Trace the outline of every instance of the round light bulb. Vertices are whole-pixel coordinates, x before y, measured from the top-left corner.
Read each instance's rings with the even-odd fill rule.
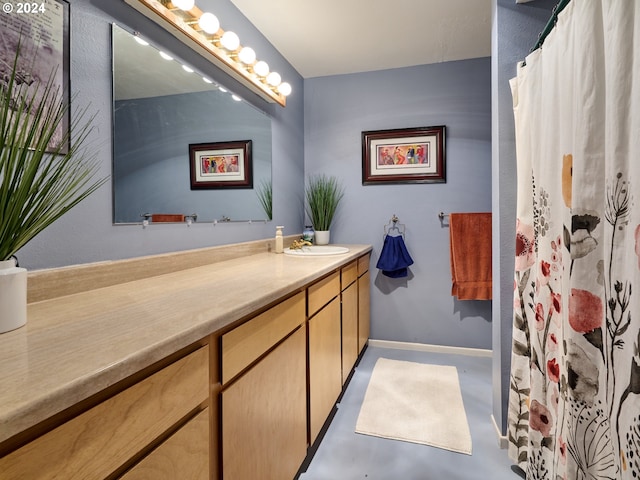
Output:
[[[176,7],[180,9],[185,11],[190,10],[194,7],[195,3],[195,0],[171,0],[171,3]]]
[[[162,51],[159,51],[159,55],[164,59],[168,61],[173,60],[173,57],[172,57],[168,54]]]
[[[248,47],[244,47],[240,50],[239,55],[239,57],[240,61],[247,65],[250,65],[254,63],[256,59],[256,54],[254,50],[252,48]]]
[[[238,35],[231,31],[226,31],[223,35],[221,39],[221,43],[224,48],[230,51],[235,51],[240,45],[240,41]]]
[[[269,73],[266,79],[268,84],[274,87],[277,87],[281,82],[281,75],[276,72],[272,72],[270,73]]]
[[[201,16],[199,20],[199,25],[202,30],[209,34],[214,34],[218,31],[220,27],[220,23],[218,19],[214,14],[208,12],[204,12]]]
[[[266,77],[269,73],[269,67],[267,63],[263,61],[258,61],[253,67],[254,72],[258,75],[262,77]]]
[[[285,96],[285,97],[289,95],[292,91],[292,88],[290,84],[286,82],[282,82],[278,87],[278,92]]]

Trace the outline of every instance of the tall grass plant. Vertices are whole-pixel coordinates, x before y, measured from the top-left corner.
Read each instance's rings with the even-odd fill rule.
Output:
[[[305,194],[306,198],[306,208],[307,214],[311,220],[315,231],[329,231],[338,205],[344,194],[344,188],[336,177],[320,174],[318,175],[310,176],[308,180]]]

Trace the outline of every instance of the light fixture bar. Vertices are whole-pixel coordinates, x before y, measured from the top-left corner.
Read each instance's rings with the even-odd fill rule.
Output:
[[[259,78],[255,73],[233,57],[224,49],[218,46],[205,35],[190,25],[199,19],[203,12],[196,6],[184,13],[193,18],[185,19],[175,13],[159,0],[123,0],[129,5],[164,28],[178,39],[223,70],[266,101],[286,106],[286,97]],[[224,33],[221,28],[215,36],[221,37]]]

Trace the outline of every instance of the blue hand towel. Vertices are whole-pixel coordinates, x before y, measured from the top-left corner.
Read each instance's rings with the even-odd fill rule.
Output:
[[[414,263],[406,247],[402,235],[394,236],[387,235],[384,240],[383,247],[378,261],[376,267],[381,270],[384,275],[393,278],[408,277],[407,267]]]

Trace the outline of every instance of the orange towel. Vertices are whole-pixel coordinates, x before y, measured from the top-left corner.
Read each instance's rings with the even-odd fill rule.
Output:
[[[451,213],[449,217],[450,231],[450,256],[452,279],[452,295],[457,296],[459,300],[490,300],[492,296],[492,224],[491,213]]]
[[[151,214],[151,222],[184,222],[184,214]]]

